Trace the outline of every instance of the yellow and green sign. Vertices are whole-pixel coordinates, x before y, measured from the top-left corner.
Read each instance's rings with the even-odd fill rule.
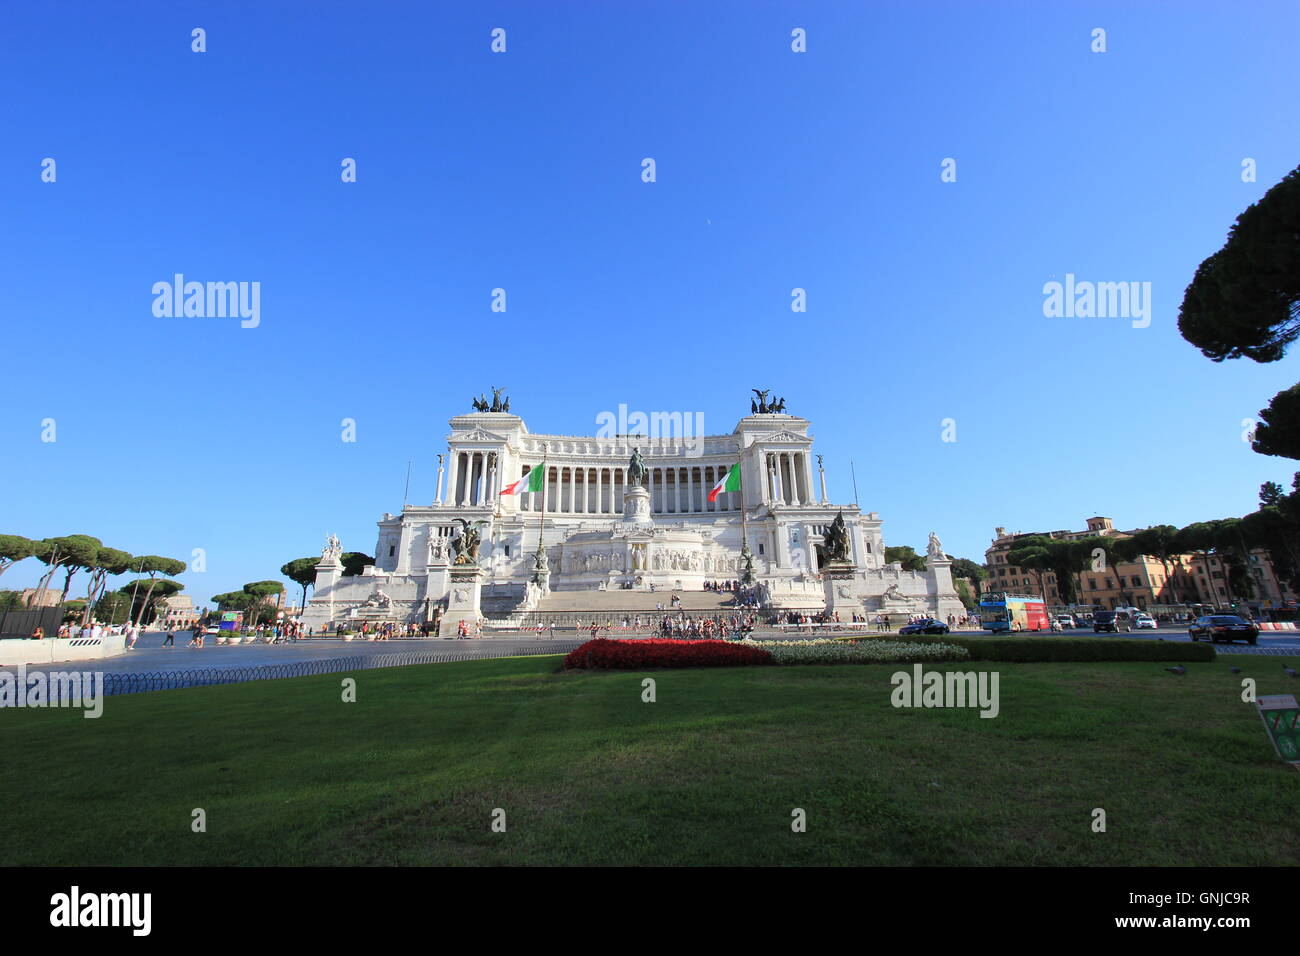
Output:
[[[1300,708],[1294,695],[1269,695],[1259,697],[1256,702],[1257,708],[1278,754],[1283,760],[1300,766]]]

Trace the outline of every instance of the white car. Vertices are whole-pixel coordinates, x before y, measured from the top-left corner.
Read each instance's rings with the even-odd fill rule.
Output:
[[[1072,629],[1076,627],[1076,623],[1074,619],[1071,615],[1058,615],[1055,619],[1056,624],[1062,629]]]
[[[1135,629],[1157,629],[1158,625],[1154,618],[1148,614],[1143,613],[1136,615],[1134,621],[1134,625]]]

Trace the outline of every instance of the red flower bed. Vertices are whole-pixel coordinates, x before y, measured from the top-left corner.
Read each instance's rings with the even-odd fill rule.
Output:
[[[741,666],[770,664],[772,660],[769,651],[718,640],[666,640],[662,639],[622,640],[600,638],[586,642],[565,657],[565,668],[624,669]]]

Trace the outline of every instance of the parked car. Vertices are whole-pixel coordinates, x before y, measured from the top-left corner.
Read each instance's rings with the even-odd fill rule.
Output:
[[[950,630],[947,624],[935,619],[927,619],[902,627],[899,632],[900,635],[917,634],[948,634]]]
[[[1139,613],[1134,619],[1134,628],[1139,629],[1158,629],[1158,625],[1155,619],[1151,615],[1144,613]]]
[[[1226,615],[1217,614],[1200,617],[1189,628],[1189,635],[1193,642],[1205,638],[1214,642],[1243,640],[1252,645],[1257,644],[1259,629],[1253,624],[1236,615]]]
[[[1111,610],[1100,610],[1094,613],[1092,622],[1094,633],[1106,632],[1117,633],[1121,630],[1126,631],[1132,631],[1132,620],[1127,616]]]

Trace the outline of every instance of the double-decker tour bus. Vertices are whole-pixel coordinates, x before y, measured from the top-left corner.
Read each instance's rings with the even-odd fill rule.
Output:
[[[1050,631],[1051,625],[1044,600],[1040,597],[1005,593],[990,593],[982,597],[980,603],[980,619],[984,628],[994,633]]]

